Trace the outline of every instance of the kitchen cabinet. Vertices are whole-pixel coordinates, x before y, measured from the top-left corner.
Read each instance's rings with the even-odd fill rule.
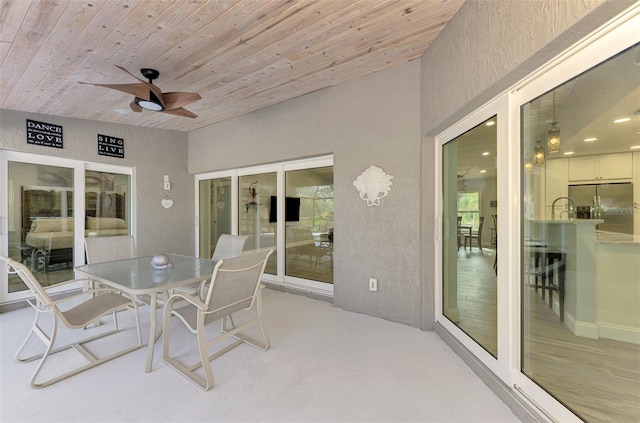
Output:
[[[611,180],[618,179],[632,179],[632,157],[631,153],[620,153],[618,154],[608,154],[596,156],[573,157],[568,159],[569,163],[568,170],[569,178],[569,182]]]

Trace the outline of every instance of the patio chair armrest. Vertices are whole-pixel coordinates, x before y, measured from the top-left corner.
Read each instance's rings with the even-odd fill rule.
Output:
[[[80,297],[84,297],[87,295],[104,292],[105,293],[109,293],[113,292],[113,289],[107,288],[100,288],[96,289],[92,289],[85,291],[80,292],[76,294],[68,296],[55,300],[51,301],[47,306],[52,306],[60,304]],[[129,297],[133,302],[133,300],[130,296],[126,296]]]
[[[207,305],[200,300],[200,299],[190,295],[186,294],[179,293],[175,293],[170,296],[166,303],[165,308],[170,308],[176,300],[184,300],[188,302],[198,308],[206,311]]]
[[[45,291],[62,286],[73,283],[84,282],[91,282],[94,280],[87,278],[81,278],[77,279],[73,279],[55,284],[50,286],[42,286]]]

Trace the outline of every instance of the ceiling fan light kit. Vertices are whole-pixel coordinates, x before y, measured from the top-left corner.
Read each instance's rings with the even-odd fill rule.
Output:
[[[140,71],[143,76],[149,80],[147,82],[137,77],[123,67],[116,65],[116,67],[127,73],[140,81],[139,83],[127,84],[105,84],[81,82],[79,83],[103,87],[117,90],[134,96],[134,101],[130,103],[131,110],[135,112],[142,112],[142,109],[157,112],[162,112],[173,115],[182,117],[195,118],[197,115],[183,107],[201,99],[200,95],[196,93],[186,92],[174,92],[162,93],[159,87],[153,84],[153,81],[159,77],[159,71],[149,68],[142,68]]]

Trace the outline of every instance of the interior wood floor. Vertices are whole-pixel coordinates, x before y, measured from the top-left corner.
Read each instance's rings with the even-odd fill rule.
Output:
[[[604,339],[591,339],[575,336],[532,288],[528,288],[527,302],[525,310],[523,368],[525,374],[584,420],[588,422],[640,422],[640,345]],[[460,315],[459,327],[486,349],[493,354],[497,354],[496,276],[493,269],[494,251],[484,248],[484,255],[477,248],[468,251],[458,250],[458,304]]]

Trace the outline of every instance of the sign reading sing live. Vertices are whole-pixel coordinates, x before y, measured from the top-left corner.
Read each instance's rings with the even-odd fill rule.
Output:
[[[63,148],[63,130],[62,126],[26,119],[26,125],[27,143],[37,145],[59,148]]]
[[[100,134],[97,135],[98,143],[98,154],[107,156],[120,158],[124,158],[124,141],[123,139]]]

